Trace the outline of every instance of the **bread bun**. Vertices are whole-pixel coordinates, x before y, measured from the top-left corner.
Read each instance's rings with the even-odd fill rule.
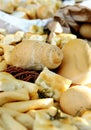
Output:
[[[23,41],[15,46],[11,53],[10,62],[11,65],[23,68],[23,69],[27,69],[32,70],[30,69],[38,70],[42,70],[45,66],[50,69],[54,69],[58,67],[61,63],[63,58],[63,54],[61,50],[61,49],[54,45],[51,45],[41,41],[24,40]]]
[[[86,23],[82,24],[79,30],[80,35],[84,38],[91,39],[91,24],[89,23]]]
[[[51,7],[47,5],[41,5],[37,10],[37,17],[41,19],[45,19],[48,18],[53,17],[54,11],[52,7],[51,9],[52,5]]]
[[[70,40],[67,44],[64,45],[62,50],[64,57],[62,61],[62,63],[58,69],[57,73],[71,80],[72,80],[73,83],[78,84],[85,84],[83,85],[90,83],[91,83],[91,49],[87,42],[85,40],[79,39],[72,39],[74,40]]]
[[[5,12],[10,13],[10,14],[14,12],[15,6],[16,5],[14,5],[12,0],[4,0],[0,1],[0,10],[4,11]]]
[[[90,88],[86,86],[81,86],[78,85],[74,86],[65,91],[61,96],[60,100],[60,104],[61,108],[64,112],[74,116],[79,112],[80,114],[84,112],[86,109],[91,108],[91,88]]]

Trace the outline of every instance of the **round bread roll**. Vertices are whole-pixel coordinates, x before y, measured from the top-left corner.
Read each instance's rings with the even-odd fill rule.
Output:
[[[80,35],[84,38],[91,39],[91,24],[89,23],[86,23],[82,24],[79,30]]]
[[[89,108],[91,109],[91,88],[90,88],[86,86],[81,86],[78,85],[74,86],[65,91],[61,96],[60,101],[60,105],[62,110],[66,113],[74,116],[78,113],[82,114],[85,110]]]
[[[14,66],[21,67],[21,68],[31,70],[31,69],[36,70],[42,70],[45,66],[50,69],[54,69],[58,67],[61,63],[63,58],[63,54],[61,49],[54,45],[51,45],[44,42],[38,41],[27,40],[23,40],[23,41],[15,46],[11,53],[10,60],[10,64]]]
[[[70,40],[67,44],[65,44],[62,50],[64,57],[62,61],[62,63],[58,69],[57,72],[58,74],[63,76],[71,80],[72,80],[73,83],[77,84],[81,84],[85,85],[86,84],[91,83],[91,49],[87,42],[85,40],[79,39],[72,39],[74,40]]]
[[[53,17],[54,11],[52,6],[44,5],[40,6],[37,10],[37,17],[41,19],[44,19],[48,18]]]

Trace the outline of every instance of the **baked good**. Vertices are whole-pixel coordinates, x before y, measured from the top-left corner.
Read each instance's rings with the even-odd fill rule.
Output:
[[[46,90],[46,89],[49,90],[49,96],[53,96],[54,100],[59,101],[60,99],[60,97],[61,93],[62,93],[67,90],[70,86],[72,82],[72,81],[55,73],[49,70],[45,67],[41,73],[40,73],[35,82],[38,86],[41,86],[42,91],[43,89]],[[48,94],[45,90],[45,95],[47,95]],[[54,93],[53,95],[51,94]]]
[[[87,109],[91,108],[91,88],[90,88],[86,86],[74,85],[74,86],[70,88],[63,93],[61,95],[60,102],[61,108],[64,112],[74,116],[76,116],[77,113],[82,114]]]
[[[62,61],[62,63],[58,69],[57,73],[71,80],[72,80],[73,83],[80,84],[87,84],[91,82],[91,49],[87,42],[85,40],[79,39],[74,39],[72,40],[71,40],[63,46],[62,50],[64,57]]]
[[[2,0],[4,1],[0,0],[0,10],[4,11],[8,13],[13,13],[14,9],[15,9],[15,5],[13,4],[12,0]]]
[[[40,70],[44,68],[45,66],[49,68],[50,69],[54,69],[58,67],[61,63],[63,58],[63,55],[61,49],[54,45],[51,45],[44,42],[38,41],[27,40],[23,40],[23,41],[15,46],[11,53],[10,62],[10,64],[17,67],[21,67],[22,68],[31,70],[32,69],[36,70]]]
[[[91,23],[85,23],[83,24],[82,24],[79,30],[80,35],[84,38],[91,39]]]
[[[37,17],[41,19],[45,19],[48,18],[53,17],[54,12],[52,8],[53,8],[51,5],[51,7],[48,5],[41,5],[37,10]]]

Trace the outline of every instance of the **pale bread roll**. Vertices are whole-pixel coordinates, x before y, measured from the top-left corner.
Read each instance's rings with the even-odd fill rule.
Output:
[[[45,19],[48,18],[53,17],[54,12],[52,4],[51,6],[47,5],[41,5],[37,10],[37,17],[41,19]]]
[[[0,0],[0,10],[5,11],[3,12],[11,13],[9,14],[13,13],[14,9],[15,9],[15,5],[14,5],[12,0]]]
[[[82,24],[79,30],[80,35],[84,38],[91,39],[91,23],[85,23],[83,24]]]
[[[45,66],[49,68],[50,69],[54,69],[58,67],[61,63],[63,58],[63,55],[61,49],[54,45],[51,45],[44,42],[39,41],[25,40],[24,41],[16,45],[11,53],[10,62],[11,65],[23,68],[24,69],[29,69],[40,70],[44,68]]]
[[[67,44],[64,45],[62,50],[63,52],[64,57],[62,63],[59,68],[57,72],[59,74],[71,80],[72,80],[73,83],[80,84],[87,84],[91,82],[91,49],[87,42],[85,40],[79,39],[72,39],[74,40],[70,40]]]
[[[86,86],[83,86],[77,85],[75,86],[74,86],[70,88],[63,93],[62,94],[60,100],[61,109],[66,113],[70,114],[71,115],[76,116],[77,113],[81,114],[87,109],[91,108],[91,88],[90,88]]]

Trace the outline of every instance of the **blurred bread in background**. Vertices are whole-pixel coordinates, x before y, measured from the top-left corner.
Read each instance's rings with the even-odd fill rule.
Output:
[[[0,0],[0,10],[4,11],[4,12],[8,13],[17,17],[31,19],[44,19],[48,18],[53,17],[54,13],[57,12],[57,11],[60,7],[62,2],[60,1],[62,0],[42,0],[44,1],[40,0],[28,0],[24,1],[20,0]]]

